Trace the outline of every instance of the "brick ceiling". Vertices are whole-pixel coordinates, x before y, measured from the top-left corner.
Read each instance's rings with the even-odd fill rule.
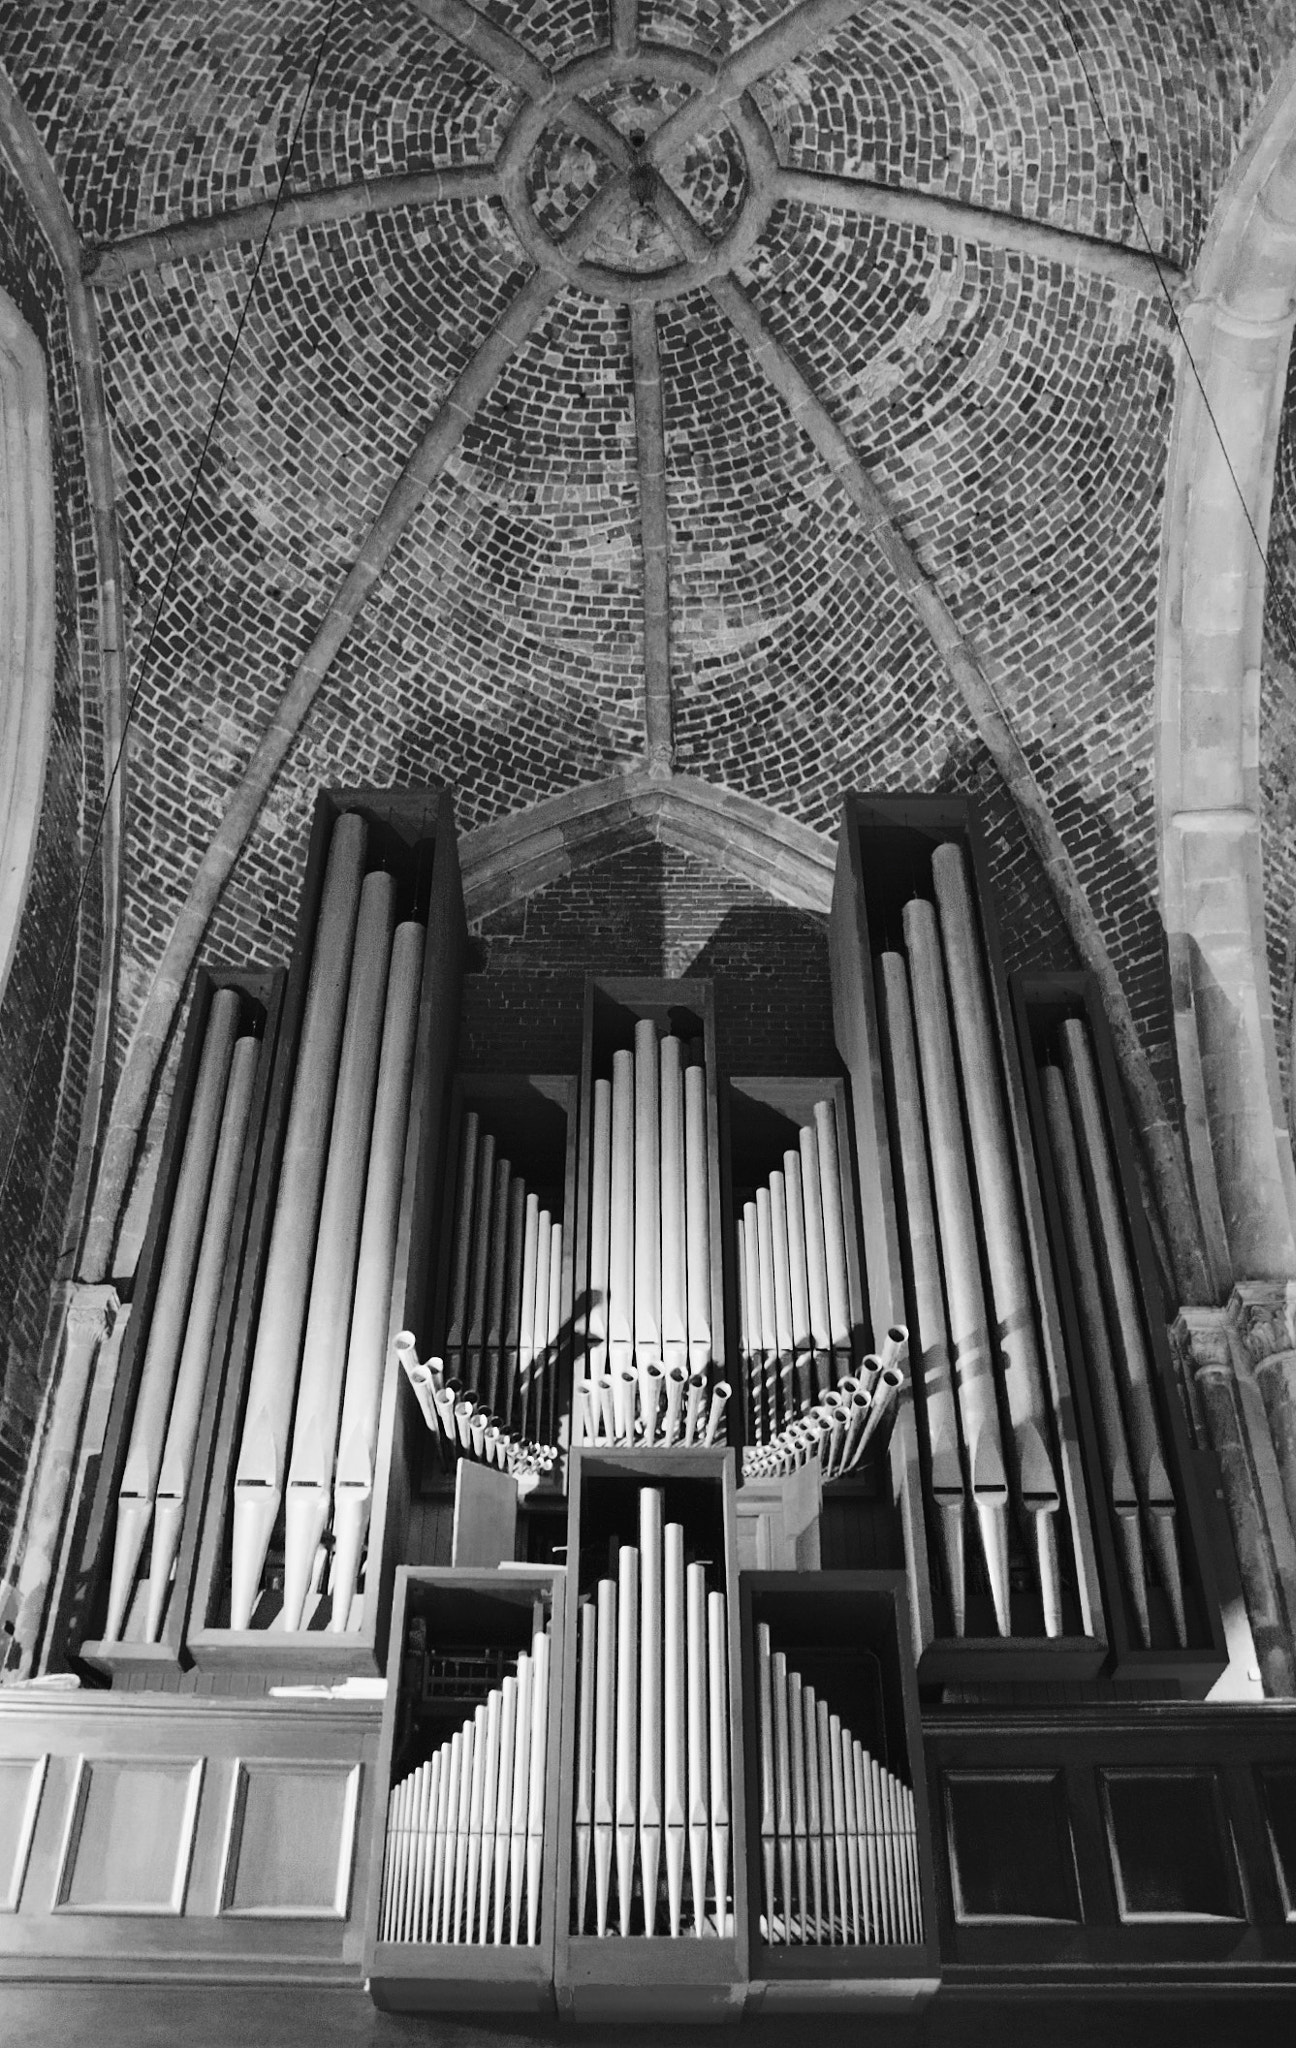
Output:
[[[123,1032],[230,791],[413,448],[567,230],[594,232],[495,372],[342,647],[217,912],[208,950],[263,958],[284,951],[310,796],[319,782],[451,781],[465,827],[672,749],[676,766],[831,831],[843,788],[965,786],[980,766],[972,725],[933,648],[836,479],[709,287],[707,265],[740,286],[763,330],[847,437],[1014,718],[1118,959],[1134,971],[1156,930],[1150,775],[1154,601],[1173,376],[1172,323],[1148,250],[1174,280],[1191,267],[1214,198],[1296,26],[1293,7],[1092,0],[872,0],[856,9],[770,0],[639,0],[478,0],[496,40],[461,1],[310,0],[25,0],[0,18],[0,52],[61,179],[96,295],[130,599],[132,684]],[[618,173],[616,156],[695,103],[718,67],[767,29],[774,55],[741,103],[703,113],[656,173]],[[264,219],[284,176],[289,200],[369,185],[335,207]],[[643,569],[664,536],[670,606],[659,617]],[[188,241],[180,230],[256,207],[243,230]],[[159,612],[168,568],[213,413],[211,447]],[[580,85],[535,111],[554,74],[584,57]],[[640,52],[617,72],[606,52],[637,29]],[[665,428],[649,417],[654,344]],[[499,159],[513,171],[502,194],[480,187]],[[1150,1021],[1164,991],[1132,989]]]

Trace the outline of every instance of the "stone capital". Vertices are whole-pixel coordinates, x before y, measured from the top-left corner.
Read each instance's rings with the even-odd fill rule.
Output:
[[[1233,1375],[1233,1363],[1229,1324],[1225,1310],[1211,1307],[1185,1307],[1180,1310],[1171,1329],[1171,1338],[1186,1367],[1195,1378],[1208,1373]]]
[[[1260,1281],[1240,1281],[1235,1284],[1225,1312],[1229,1326],[1253,1370],[1258,1370],[1268,1362],[1290,1352],[1293,1346],[1292,1318],[1293,1292],[1291,1283]]]
[[[99,1342],[109,1334],[120,1305],[119,1297],[114,1286],[106,1283],[71,1282],[69,1286],[66,1319],[69,1334],[75,1333],[77,1339]]]

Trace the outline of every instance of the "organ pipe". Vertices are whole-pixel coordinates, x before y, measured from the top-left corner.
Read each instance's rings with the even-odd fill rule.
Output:
[[[254,1037],[240,1037],[234,1045],[198,1260],[157,1481],[144,1641],[157,1641],[178,1549],[184,1510],[191,1486],[202,1399],[211,1360],[211,1347],[229,1247],[240,1168],[243,1162],[260,1047]]]
[[[1126,1581],[1144,1646],[1150,1645],[1151,1635],[1139,1504],[1118,1389],[1116,1364],[1108,1330],[1099,1272],[1099,1255],[1085,1201],[1081,1165],[1064,1075],[1057,1067],[1047,1066],[1041,1074],[1045,1109],[1062,1206],[1063,1222],[1088,1354],[1103,1458],[1104,1480],[1119,1534]]]
[[[367,836],[365,822],[354,814],[343,814],[333,827],[313,948],[302,1027],[275,1204],[234,1489],[231,1626],[237,1630],[250,1626],[268,1546],[281,1503],[289,1429],[323,1186]]]
[[[1064,1061],[1075,1122],[1083,1150],[1087,1188],[1104,1254],[1103,1274],[1116,1338],[1115,1350],[1136,1471],[1158,1571],[1171,1608],[1177,1641],[1182,1648],[1187,1641],[1182,1571],[1178,1548],[1176,1503],[1165,1460],[1153,1389],[1153,1370],[1141,1316],[1137,1285],[1122,1212],[1115,1165],[1103,1114],[1095,1065],[1083,1022],[1074,1018],[1065,1020],[1062,1027]]]
[[[119,1495],[105,1640],[120,1639],[145,1539],[152,1521],[159,1478],[208,1209],[241,1004],[236,990],[219,990],[213,995],[205,1028],[197,1080],[189,1115]]]
[[[353,1302],[351,1312],[333,1499],[334,1553],[331,1626],[335,1632],[347,1629],[371,1510],[378,1424],[395,1263],[400,1200],[422,976],[425,927],[412,920],[398,924],[393,938]]]
[[[415,1767],[389,1795],[379,1926],[383,1942],[537,1945],[544,1898],[544,1853],[551,1640],[548,1628],[540,1628],[515,1667],[432,1756]]]
[[[879,978],[886,1047],[891,1074],[917,1324],[916,1376],[922,1386],[928,1436],[932,1495],[936,1507],[955,1634],[965,1632],[965,1499],[958,1416],[941,1274],[941,1256],[928,1160],[927,1141],[907,972],[903,956],[888,952],[881,957]]]
[[[661,1890],[665,1891],[665,1924],[674,1939],[684,1935],[686,1891],[694,1937],[724,1934],[732,1913],[729,1834],[731,1809],[726,1599],[708,1583],[707,1565],[687,1557],[683,1524],[663,1522],[663,1490],[645,1486],[638,1501],[638,1545],[614,1543],[609,1572],[580,1604],[577,1631],[577,1725],[573,1929],[582,1933],[587,1926],[589,1861],[594,1866],[594,1932],[600,1937],[652,1936],[661,1930]]]
[[[756,1624],[757,1712],[763,1875],[761,1934],[769,1944],[912,1944],[924,1939],[913,1792],[900,1776],[883,1765],[772,1644],[768,1623]]]
[[[1018,1504],[1034,1521],[1039,1582],[1047,1634],[1062,1633],[1056,1521],[1060,1497],[1047,1437],[1048,1402],[1037,1334],[1031,1271],[981,951],[962,849],[952,841],[934,850],[932,870],[949,981],[973,1168],[985,1221],[984,1244],[999,1341],[1002,1383],[1011,1425]]]
[[[368,873],[362,885],[288,1465],[282,1628],[299,1627],[313,1566],[329,1513],[346,1348],[361,1226],[365,1168],[368,1161],[394,917],[394,883],[389,873]]]
[[[1008,1563],[1008,1488],[1001,1443],[988,1320],[975,1227],[975,1215],[963,1133],[945,979],[934,908],[920,898],[906,904],[903,921],[911,977],[919,1063],[926,1110],[958,1404],[967,1459],[967,1470],[999,1633],[1010,1635]]]

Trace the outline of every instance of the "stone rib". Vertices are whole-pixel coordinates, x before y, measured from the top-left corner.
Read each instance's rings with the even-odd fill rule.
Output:
[[[539,270],[527,281],[450,388],[379,513],[229,799],[219,825],[196,870],[156,969],[120,1075],[103,1144],[98,1182],[87,1234],[86,1267],[108,1271],[143,1121],[183,991],[211,914],[274,780],[354,622],[415,515],[509,360],[526,341],[563,284],[552,271]],[[623,192],[619,179],[588,206],[567,237],[567,250],[578,253],[601,227]]]
[[[97,289],[111,288],[130,275],[155,270],[169,264],[200,261],[209,254],[259,240],[273,221],[275,232],[375,214],[405,206],[429,206],[474,196],[489,196],[499,189],[492,166],[471,167],[359,181],[312,193],[265,201],[220,215],[164,227],[83,253],[81,263],[83,279]]]
[[[735,51],[721,64],[712,83],[669,117],[648,139],[643,153],[648,160],[658,166],[735,101],[754,83],[813,47],[862,10],[867,0],[803,0]]]
[[[933,233],[984,246],[1026,254],[1084,272],[1105,276],[1152,297],[1160,293],[1164,284],[1182,282],[1183,273],[1173,261],[1103,239],[942,196],[886,186],[869,180],[780,168],[775,179],[779,196],[813,205],[922,227]]]
[[[798,426],[825,461],[856,508],[869,535],[937,649],[1013,799],[1054,892],[1079,955],[1097,980],[1112,1033],[1123,1080],[1146,1150],[1182,1299],[1196,1299],[1210,1282],[1183,1150],[1137,1031],[1125,991],[1094,912],[1044,794],[988,676],[941,596],[894,522],[882,496],[844,434],[736,282],[727,277],[712,280],[708,287]],[[660,184],[654,199],[661,218],[688,260],[700,261],[710,244],[669,188]]]
[[[673,716],[669,640],[669,536],[665,470],[664,414],[655,308],[650,304],[633,304],[630,309],[644,585],[644,696],[646,753],[651,769],[668,773],[674,758]]]

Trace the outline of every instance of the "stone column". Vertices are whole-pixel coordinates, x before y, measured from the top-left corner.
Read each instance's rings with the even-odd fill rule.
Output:
[[[67,1285],[62,1360],[43,1408],[43,1433],[26,1518],[25,1532],[14,1581],[17,1598],[17,1611],[9,1663],[23,1677],[30,1673],[37,1660],[49,1594],[57,1574],[92,1371],[99,1349],[112,1327],[119,1305],[116,1290],[109,1284],[72,1282]]]
[[[1293,1346],[1293,1313],[1296,1308],[1296,1287],[1262,1282],[1239,1282],[1235,1287],[1228,1306],[1229,1321],[1244,1351],[1245,1360],[1262,1400],[1293,1548],[1293,1557],[1296,1561],[1296,1350]]]
[[[1235,1356],[1238,1337],[1226,1311],[1212,1308],[1183,1308],[1174,1327],[1174,1339],[1190,1369],[1212,1447],[1219,1464],[1224,1495],[1263,1687],[1269,1697],[1296,1696],[1296,1631],[1296,1587],[1285,1586],[1267,1502],[1259,1480],[1240,1401]]]

